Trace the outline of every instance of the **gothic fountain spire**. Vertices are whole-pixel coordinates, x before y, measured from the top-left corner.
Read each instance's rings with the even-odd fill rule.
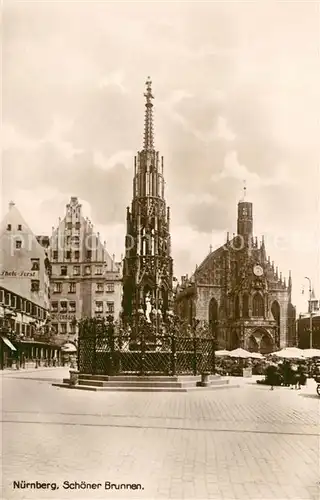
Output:
[[[123,267],[123,321],[131,326],[137,331],[141,311],[148,321],[157,314],[156,328],[160,329],[160,317],[163,322],[168,321],[172,313],[173,291],[173,264],[171,254],[170,221],[170,211],[166,204],[164,193],[163,158],[154,148],[153,115],[153,97],[151,81],[149,77],[146,82],[145,99],[145,120],[143,149],[138,151],[134,161],[133,194],[131,206],[127,208],[127,223],[126,252]]]
[[[144,151],[153,151],[154,149],[153,123],[153,106],[152,101],[154,98],[152,91],[152,82],[149,76],[146,82],[146,91],[144,95],[146,99],[145,108],[145,113],[144,136]]]

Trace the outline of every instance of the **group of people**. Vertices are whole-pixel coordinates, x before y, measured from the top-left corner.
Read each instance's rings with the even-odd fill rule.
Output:
[[[271,390],[275,386],[281,385],[293,389],[301,389],[301,386],[305,385],[306,383],[308,371],[307,367],[304,362],[290,362],[289,360],[285,360],[278,364],[272,363],[267,367],[266,372],[266,378],[265,382],[271,386]]]

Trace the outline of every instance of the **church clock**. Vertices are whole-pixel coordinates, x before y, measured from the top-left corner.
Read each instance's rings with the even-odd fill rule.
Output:
[[[259,265],[255,265],[253,269],[253,272],[255,276],[260,277],[263,275],[263,268]]]

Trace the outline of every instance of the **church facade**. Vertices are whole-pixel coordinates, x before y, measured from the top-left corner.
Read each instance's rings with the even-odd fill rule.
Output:
[[[139,317],[143,317],[149,322],[156,319],[153,323],[160,324],[166,321],[172,312],[173,305],[172,284],[173,265],[171,255],[170,228],[170,211],[166,204],[164,193],[163,159],[154,148],[153,119],[153,97],[150,80],[147,80],[146,87],[144,142],[143,148],[136,156],[134,162],[133,195],[131,209],[127,207],[127,225],[125,257],[123,263],[123,288],[122,317],[124,324],[135,326],[139,321]]]
[[[228,236],[225,244],[208,255],[190,278],[184,276],[177,290],[175,304],[176,312],[181,319],[185,320],[191,325],[198,323],[208,323],[210,331],[217,341],[217,349],[233,349],[239,347],[255,352],[268,353],[287,346],[294,345],[296,340],[295,327],[295,309],[291,302],[292,282],[291,273],[287,281],[266,255],[264,239],[259,243],[253,236],[253,205],[244,198],[238,205],[237,233],[231,240]]]

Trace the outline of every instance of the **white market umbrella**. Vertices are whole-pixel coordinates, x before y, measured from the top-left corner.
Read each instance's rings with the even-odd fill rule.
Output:
[[[250,355],[251,358],[256,359],[265,359],[263,355],[260,353],[255,352],[251,352]]]
[[[64,345],[61,348],[61,349],[63,352],[72,353],[77,352],[77,349],[74,344],[70,343],[68,343]]]
[[[226,350],[218,350],[216,351],[215,352],[215,356],[228,356],[230,355],[230,351]]]
[[[314,358],[319,357],[320,359],[320,349],[312,348],[308,349],[304,349],[302,352],[303,357],[308,358]]]
[[[235,358],[240,358],[247,359],[251,357],[251,353],[241,348],[237,348],[229,352],[229,356]]]
[[[303,359],[303,350],[298,348],[292,347],[286,347],[288,348],[283,348],[282,350],[272,353],[272,355],[276,356],[283,359]]]

